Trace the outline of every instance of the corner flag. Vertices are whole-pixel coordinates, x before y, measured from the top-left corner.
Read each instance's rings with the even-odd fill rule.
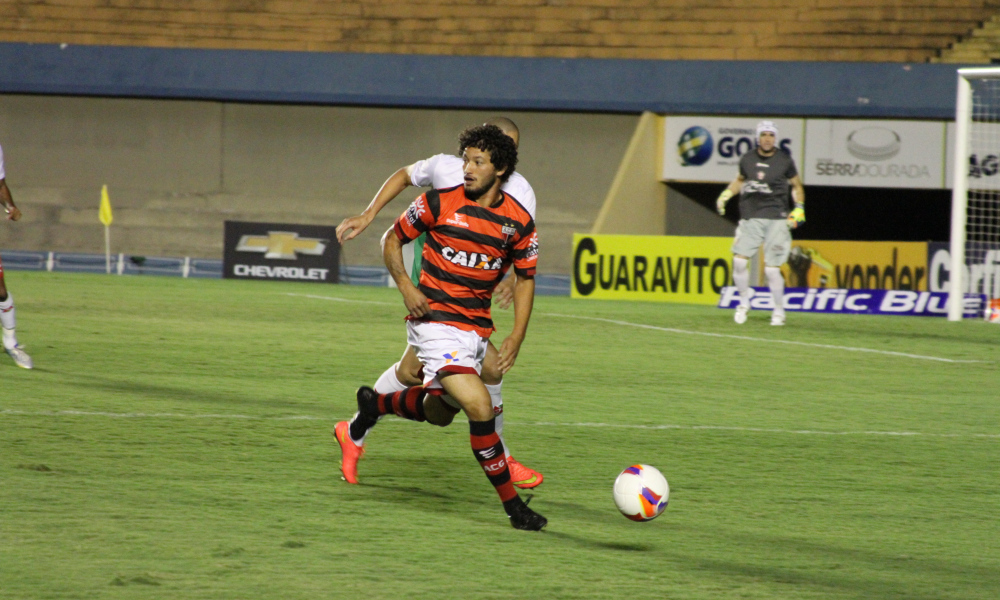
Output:
[[[99,219],[102,224],[106,226],[110,226],[113,220],[112,209],[110,203],[107,186],[106,184],[102,186],[99,214]]]
[[[113,220],[113,216],[108,193],[107,185],[102,185],[101,195],[101,199],[99,211],[99,219],[105,228],[106,271],[109,275],[111,271],[110,260],[110,226]]]

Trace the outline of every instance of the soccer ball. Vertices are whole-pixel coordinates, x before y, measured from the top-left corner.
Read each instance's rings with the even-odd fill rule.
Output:
[[[648,465],[637,464],[629,467],[620,473],[615,481],[613,489],[613,496],[615,503],[622,514],[633,521],[649,521],[661,514],[667,506],[669,495],[669,484],[659,470]]]

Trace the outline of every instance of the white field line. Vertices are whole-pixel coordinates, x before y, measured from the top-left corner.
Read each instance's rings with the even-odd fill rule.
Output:
[[[307,294],[287,293],[283,295],[298,297],[338,302],[381,305],[402,307],[402,302],[394,303],[351,299],[335,297]]]
[[[691,335],[748,341],[791,345],[863,353],[879,354],[919,360],[925,360],[948,363],[982,363],[988,361],[956,359],[858,347],[843,346],[795,341],[771,339],[720,333],[702,332],[657,326],[612,319],[555,313],[534,313],[537,315],[551,317],[594,321],[617,325],[685,335]],[[331,301],[394,306],[399,304],[364,300],[358,300],[316,295],[287,293],[286,295]]]
[[[865,348],[784,340],[771,339],[737,335],[694,331],[643,324],[605,318],[551,313],[538,313],[544,316],[602,322],[617,325],[679,334],[743,340],[747,341],[771,343],[792,345],[853,352],[880,354],[922,360],[926,360],[950,363],[979,363],[987,361],[973,360],[953,359],[900,352]]]
[[[792,429],[699,425],[682,425],[668,424],[654,425],[581,422],[514,422],[513,426],[576,428],[603,428],[649,430],[720,431],[798,435],[854,436],[928,437],[933,438],[977,438],[1000,439],[1000,434],[970,433],[928,433],[905,431],[831,431],[804,429]],[[200,419],[219,420],[300,421],[336,421],[341,419],[334,417],[325,417],[313,415],[295,415],[264,417],[239,414],[128,413],[119,413],[100,411],[65,410],[59,411],[28,411],[9,409],[2,409],[0,415],[20,416],[69,417],[99,417],[129,419]],[[405,424],[403,419],[389,419],[381,422],[392,424]]]

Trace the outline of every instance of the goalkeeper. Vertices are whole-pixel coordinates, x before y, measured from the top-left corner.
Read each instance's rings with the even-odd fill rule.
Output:
[[[776,148],[778,130],[771,121],[762,121],[756,126],[757,148],[741,156],[738,175],[717,198],[717,211],[724,216],[728,200],[739,192],[740,218],[732,247],[733,257],[733,280],[739,291],[740,303],[734,315],[735,322],[741,324],[746,322],[750,307],[749,260],[756,256],[760,245],[764,244],[765,274],[774,302],[771,325],[780,326],[785,324],[785,312],[783,304],[784,280],[780,268],[788,259],[791,248],[791,231],[805,222],[804,189],[793,160],[787,153]],[[794,207],[789,213],[789,195],[794,203]]]

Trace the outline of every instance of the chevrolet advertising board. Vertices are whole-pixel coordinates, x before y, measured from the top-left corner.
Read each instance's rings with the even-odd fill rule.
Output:
[[[331,226],[225,221],[223,273],[224,278],[315,282],[320,283],[337,283],[339,279],[339,245],[336,239],[335,228]]]

